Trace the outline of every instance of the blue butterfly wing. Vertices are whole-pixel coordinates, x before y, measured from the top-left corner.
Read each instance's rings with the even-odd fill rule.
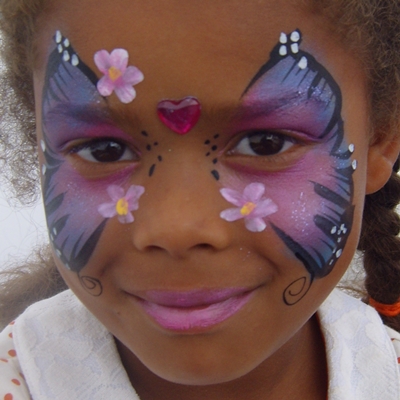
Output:
[[[100,103],[105,101],[98,93],[96,86],[98,79],[92,70],[82,62],[66,38],[56,33],[56,47],[49,56],[43,91],[42,106],[42,119],[43,139],[41,143],[45,161],[42,167],[43,181],[43,196],[50,239],[56,253],[65,266],[73,271],[79,272],[87,263],[92,255],[107,221],[95,213],[98,202],[83,190],[84,182],[80,186],[79,179],[71,179],[73,172],[70,166],[56,148],[53,138],[57,135],[56,128],[51,125],[51,111],[69,104],[73,104],[77,107],[94,103]]]
[[[346,244],[352,225],[354,210],[352,203],[354,186],[352,176],[356,167],[356,161],[351,159],[355,147],[346,142],[344,135],[344,124],[341,116],[342,104],[342,97],[340,88],[328,71],[310,54],[300,49],[301,32],[297,30],[291,35],[284,35],[283,41],[272,50],[269,61],[262,66],[243,93],[242,100],[251,103],[253,98],[290,98],[305,104],[304,110],[318,102],[324,104],[314,116],[318,116],[313,123],[320,133],[318,139],[326,142],[326,163],[323,168],[329,167],[326,182],[319,182],[312,177],[303,184],[318,197],[321,205],[312,219],[316,233],[311,239],[302,233],[300,228],[292,235],[293,218],[282,226],[278,219],[271,218],[272,227],[285,244],[304,265],[312,277],[323,277],[330,272],[340,257]],[[284,99],[280,109],[285,107]],[[293,34],[296,40],[290,40]],[[297,193],[298,197],[303,193]]]

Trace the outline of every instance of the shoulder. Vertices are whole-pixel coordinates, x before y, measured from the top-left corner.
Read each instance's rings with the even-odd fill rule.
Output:
[[[385,326],[387,332],[393,346],[397,359],[397,360],[399,367],[399,371],[400,369],[400,333],[390,328]]]
[[[23,375],[22,374],[19,361],[17,355],[13,338],[13,330],[14,324],[12,323],[5,328],[0,334],[0,399],[9,400],[19,400],[30,399],[29,392]]]
[[[400,399],[400,378],[398,362],[395,346],[400,345],[400,335],[384,325],[379,315],[373,308],[354,298],[336,289],[331,294],[321,306],[317,314],[320,321],[321,330],[325,340],[327,361],[330,378],[330,398],[350,399],[361,398],[396,400]]]
[[[90,312],[71,291],[67,290],[49,299],[41,301],[29,307],[16,321],[14,327],[14,342],[20,365],[33,399],[47,400],[60,399],[71,399],[82,400],[98,398],[138,399],[122,364],[112,335]]]
[[[31,306],[15,321],[9,324],[0,334],[0,399],[9,400],[20,400],[31,399],[27,382],[21,367],[23,357],[23,352],[18,347],[15,337],[18,336],[18,330],[24,329],[26,319],[32,316],[38,316],[50,313],[50,319],[54,317],[54,313],[59,313],[63,308],[71,306],[73,303],[77,303],[73,296],[67,292],[52,298],[36,303]]]

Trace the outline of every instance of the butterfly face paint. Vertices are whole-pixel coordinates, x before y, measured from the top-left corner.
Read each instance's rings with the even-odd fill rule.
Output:
[[[77,139],[90,141],[89,147],[84,144],[76,150],[91,158],[97,152],[101,155],[104,150],[122,160],[135,157],[120,142],[129,141],[129,136],[111,123],[108,117],[106,100],[98,92],[111,85],[109,81],[101,84],[94,72],[80,60],[67,39],[57,32],[55,36],[56,47],[49,56],[43,91],[42,108],[42,123],[43,137],[41,145],[45,161],[42,168],[43,180],[43,194],[48,228],[51,242],[57,256],[68,269],[77,273],[86,288],[97,295],[101,293],[101,284],[92,278],[79,275],[93,254],[107,222],[107,218],[112,217],[109,209],[104,210],[105,205],[110,202],[110,190],[115,194],[115,190],[110,189],[114,184],[123,192],[134,166],[130,165],[104,178],[86,179],[66,160],[67,144]],[[98,57],[105,66],[107,59],[111,64],[110,68],[119,68],[121,75],[112,82],[117,95],[125,101],[132,93],[133,76],[139,81],[142,73],[133,67],[126,67],[127,61],[119,49],[116,56],[114,52],[107,58],[102,52]],[[124,197],[127,201],[126,214],[120,203],[118,216],[126,222],[131,222],[132,218],[131,212],[138,208],[137,200],[143,192],[143,187],[132,186]],[[119,62],[117,66],[115,59]]]
[[[251,132],[238,144],[233,152],[261,157],[265,148],[264,144],[282,149],[301,142],[308,144],[308,151],[293,163],[280,168],[268,167],[264,172],[243,166],[242,173],[250,181],[262,183],[265,187],[265,196],[277,205],[277,211],[263,218],[310,274],[308,278],[301,278],[289,286],[285,292],[284,299],[287,304],[294,304],[304,296],[315,278],[322,278],[330,272],[341,255],[352,227],[353,215],[353,174],[358,162],[351,159],[355,149],[353,144],[346,143],[341,113],[342,101],[340,88],[328,71],[310,54],[300,50],[301,34],[297,29],[290,35],[282,34],[278,45],[272,50],[269,61],[261,67],[246,89],[242,97],[243,112],[235,121],[235,130]]]

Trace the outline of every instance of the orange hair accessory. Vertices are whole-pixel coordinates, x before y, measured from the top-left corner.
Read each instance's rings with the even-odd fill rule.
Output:
[[[374,308],[381,314],[388,317],[394,317],[400,314],[400,301],[397,302],[393,304],[385,304],[377,302],[377,301],[370,297],[369,300],[369,305],[370,305]]]

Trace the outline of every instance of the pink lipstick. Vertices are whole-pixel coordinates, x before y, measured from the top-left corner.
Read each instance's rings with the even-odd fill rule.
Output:
[[[185,292],[155,291],[148,291],[143,293],[140,297],[135,296],[138,303],[146,313],[165,329],[177,331],[188,331],[209,328],[227,319],[239,311],[250,299],[254,291],[246,288],[229,288],[231,289],[211,290],[197,290]]]

